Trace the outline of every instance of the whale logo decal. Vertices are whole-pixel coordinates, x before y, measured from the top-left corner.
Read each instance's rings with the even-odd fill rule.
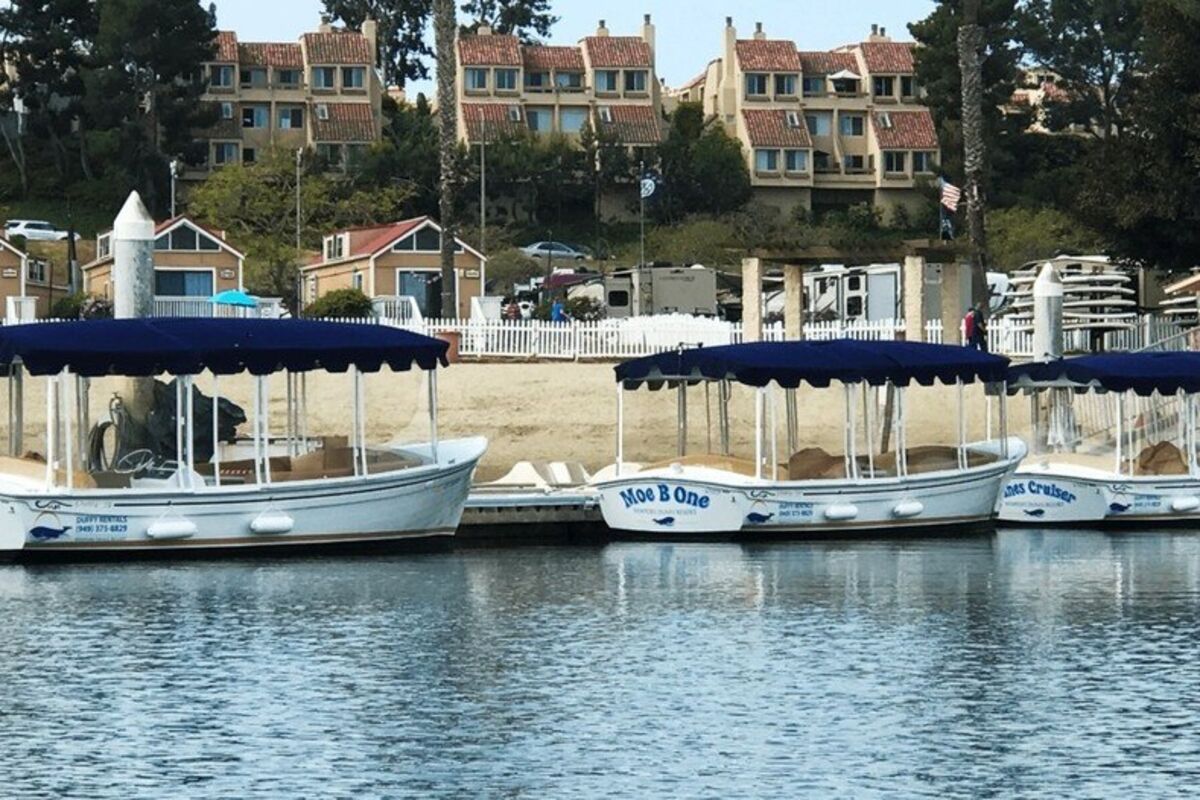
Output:
[[[747,515],[746,519],[749,523],[757,525],[765,524],[774,517],[774,513],[767,514],[763,514],[755,512],[752,512]]]
[[[1042,517],[1046,513],[1044,509],[1028,509],[1023,511],[1027,516],[1034,517]]]
[[[56,540],[64,536],[71,529],[70,525],[59,529],[40,525],[33,528],[29,531],[30,535],[36,540],[41,541],[47,541]]]
[[[1128,511],[1132,506],[1128,504],[1123,504],[1114,502],[1109,505],[1109,510],[1114,513],[1122,513]]]
[[[652,520],[657,525],[665,527],[670,527],[674,525],[675,521],[674,517],[669,516],[667,517]]]

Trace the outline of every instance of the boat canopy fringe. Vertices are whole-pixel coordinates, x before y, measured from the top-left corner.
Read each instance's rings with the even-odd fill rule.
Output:
[[[1010,394],[1025,389],[1066,388],[1081,391],[1131,391],[1143,396],[1152,394],[1173,395],[1180,391],[1190,394],[1200,393],[1200,352],[1139,352],[1090,355],[1037,363],[1029,363],[1011,367],[1008,373],[1008,387]]]
[[[377,372],[384,364],[396,371],[407,371],[415,365],[423,370],[435,370],[439,364],[446,367],[448,342],[383,325],[300,320],[221,318],[151,318],[31,324],[0,327],[0,365],[10,368],[19,362],[32,375],[52,375],[67,370],[83,377],[116,376],[193,375],[207,371],[222,376],[248,372],[254,375],[266,375],[286,370],[296,372],[318,370],[341,373],[352,367],[364,372]]]
[[[913,382],[928,386],[938,381],[945,384],[1004,381],[1009,359],[964,347],[901,341],[838,340],[766,342],[678,350],[624,362],[615,368],[617,381],[630,390],[647,383],[652,388],[681,382],[716,381],[728,380],[756,387],[766,386],[772,381],[785,388],[797,388],[802,381],[819,388],[828,387],[832,382],[906,386]]]

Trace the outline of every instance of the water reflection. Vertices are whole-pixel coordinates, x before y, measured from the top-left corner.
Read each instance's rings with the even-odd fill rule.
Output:
[[[333,795],[570,797],[1022,794],[1166,796],[1185,793],[1200,775],[1200,537],[1187,533],[1098,534],[1055,530],[953,538],[740,545],[615,544],[604,548],[492,550],[389,559],[0,568],[6,634],[1,639],[0,771],[16,796],[160,797],[170,793],[250,797]]]

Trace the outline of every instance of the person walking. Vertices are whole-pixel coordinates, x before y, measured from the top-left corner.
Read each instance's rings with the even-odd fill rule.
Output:
[[[988,352],[987,333],[987,324],[981,302],[968,310],[964,318],[964,333],[966,340],[966,346],[975,348],[983,352]]]

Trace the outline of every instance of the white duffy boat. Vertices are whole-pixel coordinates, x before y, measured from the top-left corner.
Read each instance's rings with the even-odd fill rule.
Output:
[[[612,529],[656,535],[810,533],[961,527],[991,522],[1001,488],[1026,451],[1021,441],[1006,437],[1003,383],[1008,360],[967,348],[894,341],[833,340],[816,342],[758,343],[686,350],[638,359],[618,365],[618,438],[616,463],[594,478],[606,524]],[[622,390],[644,386],[677,388],[680,432],[677,457],[643,466],[624,462]],[[906,407],[912,382],[929,385],[936,381],[958,386],[958,442],[953,445],[907,446]],[[832,454],[814,446],[797,450],[795,390],[802,381],[821,389],[840,382],[844,395],[843,454]],[[720,453],[686,454],[688,385],[717,384]],[[1000,438],[967,442],[963,385],[984,381],[999,398]],[[729,400],[733,383],[754,388],[755,448],[753,460],[733,457],[729,445]],[[783,389],[787,410],[787,454],[780,458],[775,412],[778,389]],[[878,414],[880,389],[890,398]]]
[[[21,558],[172,554],[386,544],[452,536],[460,520],[475,466],[486,448],[485,439],[437,440],[436,368],[446,364],[446,342],[387,327],[298,320],[223,319],[150,319],[71,322],[0,328],[0,363],[9,368],[11,456],[0,458],[0,554]],[[398,372],[418,367],[428,375],[431,440],[409,446],[367,446],[363,374],[386,366]],[[354,420],[350,437],[307,437],[306,372],[317,369],[347,373],[347,420]],[[46,453],[26,452],[21,443],[24,375],[47,378]],[[246,420],[240,409],[219,398],[219,377],[246,372],[255,377],[250,445],[235,440],[234,423]],[[103,376],[127,376],[127,394],[112,404],[113,419],[94,428],[88,423],[88,381]],[[268,374],[287,373],[287,429],[273,438],[268,428]],[[195,390],[195,377],[206,372],[213,376],[211,401]],[[152,377],[163,373],[176,375],[173,390]],[[150,406],[139,424],[133,406]],[[171,398],[155,407],[148,395]],[[116,438],[107,455],[105,438]],[[212,427],[197,421],[207,413]]]
[[[1200,391],[1200,352],[1145,352],[1104,354],[1013,366],[1008,377],[1009,390],[1031,394],[1034,450],[1006,485],[999,513],[1001,521],[1025,524],[1061,523],[1110,525],[1200,520],[1200,469],[1197,433],[1197,395]]]

